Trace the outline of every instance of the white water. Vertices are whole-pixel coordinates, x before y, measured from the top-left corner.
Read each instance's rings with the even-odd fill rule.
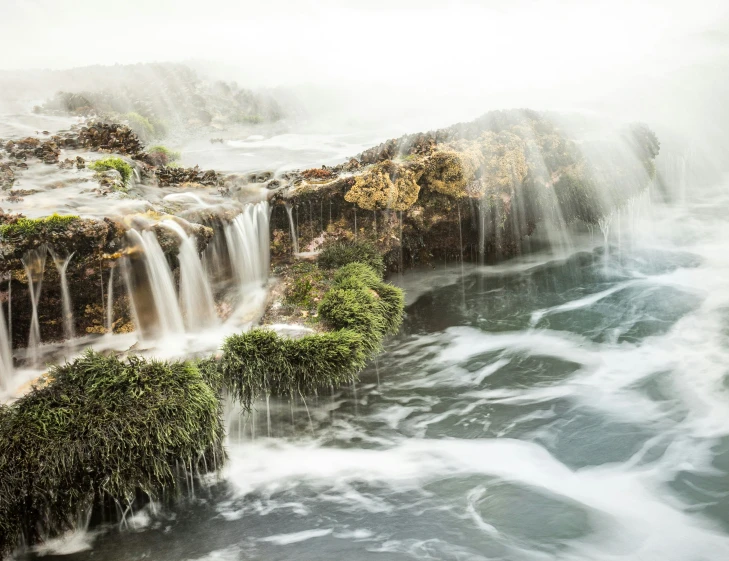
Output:
[[[38,304],[42,287],[44,273],[47,254],[47,249],[44,247],[29,252],[22,260],[25,270],[27,276],[32,309],[32,316],[27,350],[26,355],[27,359],[31,365],[38,366],[39,357],[38,352],[41,340],[39,319],[38,316]]]
[[[113,284],[116,267],[114,265],[109,272],[109,278],[107,286],[106,316],[105,325],[107,334],[112,334],[113,330],[114,312],[113,308],[114,300]]]
[[[224,231],[229,253],[229,259],[235,273],[239,287],[244,292],[249,285],[260,285],[266,282],[268,276],[270,247],[269,236],[269,207],[267,201],[254,204],[249,204],[244,209],[235,219],[225,226]]]
[[[188,236],[182,227],[173,220],[163,221],[162,225],[173,230],[181,239],[178,256],[180,268],[180,303],[187,331],[198,331],[214,325],[218,320],[211,287],[203,267],[197,249],[195,240]]]
[[[10,386],[14,368],[13,364],[10,335],[7,325],[2,305],[0,305],[0,390],[7,390]]]
[[[63,260],[57,257],[53,252],[49,250],[53,259],[60,278],[62,301],[62,313],[64,333],[64,339],[69,342],[75,337],[75,329],[73,311],[71,301],[71,295],[68,282],[67,273],[68,266],[74,255],[73,253]]]
[[[144,231],[140,233],[133,229],[127,234],[133,243],[139,245],[143,253],[143,258],[156,312],[158,337],[163,338],[183,333],[185,329],[181,311],[177,300],[175,286],[171,270],[154,232],[150,231]]]
[[[289,222],[291,239],[292,243],[293,252],[294,254],[299,253],[298,238],[296,227],[293,216],[293,207],[287,202],[285,206]],[[354,227],[355,237],[357,232],[356,223],[356,209],[355,212],[355,229]]]

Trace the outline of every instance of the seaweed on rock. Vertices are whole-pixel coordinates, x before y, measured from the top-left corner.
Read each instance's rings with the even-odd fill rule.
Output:
[[[368,265],[380,275],[385,270],[383,258],[375,245],[367,241],[337,241],[326,246],[320,253],[318,260],[320,266],[325,269],[336,269],[349,263],[358,262]]]
[[[53,368],[46,385],[37,387],[12,405],[0,408],[0,555],[9,552],[20,543],[30,544],[72,528],[79,513],[102,503],[115,503],[126,509],[141,492],[154,499],[176,489],[181,474],[177,469],[178,461],[198,473],[213,469],[223,458],[223,429],[217,396],[193,362],[163,362],[132,358],[125,361],[89,352],[74,362]]]
[[[254,400],[261,396],[270,394],[291,396],[311,394],[320,389],[352,382],[364,367],[368,358],[380,350],[384,335],[397,331],[402,320],[404,305],[402,290],[382,281],[380,273],[367,264],[349,261],[335,274],[331,287],[325,294],[318,308],[321,319],[332,330],[295,339],[281,337],[273,331],[262,328],[229,337],[224,344],[220,367],[225,385],[244,408],[250,408]]]

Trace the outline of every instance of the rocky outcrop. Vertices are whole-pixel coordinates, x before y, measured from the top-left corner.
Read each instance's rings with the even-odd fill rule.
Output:
[[[592,225],[646,188],[655,175],[654,160],[660,145],[649,128],[639,125],[626,128],[609,141],[591,141],[587,135],[571,137],[547,115],[525,110],[490,113],[475,121],[432,132],[405,136],[379,145],[337,167],[306,170],[292,175],[275,197],[281,207],[289,207],[293,218],[282,208],[273,213],[273,249],[281,256],[292,250],[285,236],[293,221],[300,251],[317,250],[333,239],[370,239],[387,254],[388,268],[394,269],[439,259],[499,259],[522,252],[522,243],[541,222],[551,222],[559,227],[578,222]]]

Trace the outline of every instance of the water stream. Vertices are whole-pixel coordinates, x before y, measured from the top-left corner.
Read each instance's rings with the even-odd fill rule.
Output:
[[[622,252],[575,237],[575,251],[562,255],[534,255],[497,265],[406,273],[402,281],[410,296],[404,327],[356,386],[293,402],[271,399],[249,416],[229,406],[227,413],[229,460],[220,481],[177,506],[137,512],[132,531],[104,527],[86,535],[86,548],[62,559],[251,560],[369,559],[510,560],[602,560],[721,561],[729,557],[729,402],[726,391],[729,356],[729,254],[724,250],[729,228],[729,195],[723,185],[681,209],[658,209],[653,223],[639,220],[621,233]]]

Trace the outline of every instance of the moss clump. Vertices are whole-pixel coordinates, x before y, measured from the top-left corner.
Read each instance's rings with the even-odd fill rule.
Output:
[[[366,264],[380,274],[384,272],[385,268],[382,256],[377,249],[374,244],[364,241],[345,241],[343,242],[336,242],[326,246],[321,252],[318,259],[319,265],[325,269],[336,269],[355,262]]]
[[[228,389],[244,407],[249,408],[255,399],[266,394],[293,396],[309,395],[319,389],[351,382],[355,374],[364,367],[367,358],[362,341],[362,336],[353,331],[347,330],[305,336],[298,339],[280,338],[275,332],[264,329],[255,329],[246,333],[229,337],[224,344],[221,370]]]
[[[156,133],[155,128],[151,121],[147,117],[135,112],[129,112],[123,116],[128,122],[130,127],[143,141],[147,141],[155,137]]]
[[[354,185],[345,195],[345,200],[356,204],[361,208],[369,210],[390,209],[398,211],[407,210],[417,201],[420,188],[417,182],[420,176],[413,171],[389,160],[376,164],[370,169],[356,177]]]
[[[166,363],[135,358],[124,361],[90,352],[72,363],[50,370],[50,383],[31,392],[10,406],[0,408],[0,555],[8,552],[20,543],[33,544],[46,537],[71,529],[80,512],[92,506],[119,504],[123,511],[141,492],[155,500],[177,487],[181,476],[177,464],[201,473],[213,468],[223,459],[223,432],[218,398],[193,362]]]
[[[274,331],[259,329],[229,337],[224,344],[221,370],[224,383],[244,407],[249,407],[258,396],[270,394],[294,396],[309,394],[319,389],[352,382],[370,357],[379,350],[385,334],[397,331],[402,320],[404,302],[401,290],[383,282],[379,273],[363,263],[353,263],[340,269],[334,277],[331,288],[324,296],[318,308],[320,316],[332,331],[293,339],[279,337]]]
[[[152,161],[153,165],[158,166],[167,166],[174,165],[175,162],[180,159],[181,155],[180,151],[173,151],[162,145],[156,145],[150,147],[147,151],[148,159]]]
[[[100,172],[111,170],[117,170],[120,174],[124,185],[127,185],[133,174],[133,169],[129,164],[120,158],[116,157],[107,157],[89,164],[89,168],[95,171]]]
[[[67,228],[80,218],[75,215],[59,215],[54,213],[50,216],[36,219],[20,218],[13,222],[0,225],[0,238],[8,239],[17,238],[24,238],[37,235],[46,232],[56,232],[61,231]]]

